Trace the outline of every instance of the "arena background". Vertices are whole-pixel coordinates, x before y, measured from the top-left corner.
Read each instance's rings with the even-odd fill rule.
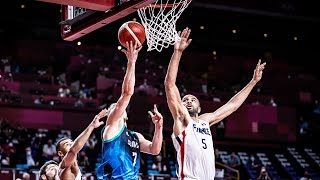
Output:
[[[261,82],[255,87],[244,104],[233,114],[225,119],[223,123],[212,127],[215,147],[218,161],[217,168],[223,170],[222,176],[218,175],[217,179],[256,179],[260,172],[260,166],[256,169],[249,163],[250,155],[254,155],[261,165],[266,165],[268,172],[272,179],[299,179],[306,170],[315,179],[320,179],[319,150],[316,146],[320,123],[320,107],[318,103],[320,94],[318,62],[319,58],[318,48],[320,15],[314,2],[282,1],[239,1],[194,0],[181,16],[177,24],[178,31],[189,26],[192,30],[192,43],[182,58],[177,84],[182,94],[189,93],[195,94],[200,99],[203,113],[213,111],[225,103],[251,79],[258,58],[267,63]],[[122,23],[135,19],[140,22],[137,12],[127,16],[72,42],[64,41],[60,34],[60,5],[31,0],[18,0],[2,6],[0,23],[0,126],[1,164],[0,179],[7,180],[21,178],[24,172],[30,173],[32,179],[38,179],[37,172],[42,164],[49,159],[59,160],[56,155],[45,155],[42,148],[51,140],[53,144],[62,136],[76,138],[92,119],[96,113],[119,98],[126,62],[125,56],[118,50],[119,46],[117,32]],[[137,78],[135,92],[128,109],[129,118],[128,127],[140,132],[150,139],[153,134],[153,125],[147,113],[155,102],[164,116],[164,143],[160,156],[142,155],[141,178],[167,179],[175,178],[175,155],[170,136],[172,132],[172,118],[166,103],[163,84],[166,70],[172,51],[172,45],[160,53],[155,51],[147,52],[145,44],[138,58],[136,74]],[[94,171],[100,159],[101,146],[100,129],[96,129],[79,157],[79,162],[86,177],[95,179]],[[230,164],[229,158],[234,151],[241,164]],[[26,153],[31,150],[34,164],[28,164]]]

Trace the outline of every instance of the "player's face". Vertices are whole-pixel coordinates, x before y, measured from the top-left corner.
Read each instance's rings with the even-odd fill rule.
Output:
[[[191,95],[187,95],[185,96],[184,96],[182,100],[183,104],[187,109],[190,114],[191,115],[196,114],[198,113],[200,104],[198,99],[195,96]]]
[[[70,139],[66,139],[60,142],[60,151],[65,155],[70,149],[73,144],[73,141]]]
[[[58,166],[54,164],[49,164],[51,165],[48,165],[46,169],[45,176],[47,180],[54,180],[56,175],[57,175],[58,170]]]

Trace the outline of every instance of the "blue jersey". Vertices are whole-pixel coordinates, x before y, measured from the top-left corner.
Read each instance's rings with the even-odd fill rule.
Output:
[[[125,125],[121,130],[118,135],[111,139],[106,141],[103,141],[102,146],[102,160],[101,164],[97,167],[97,176],[98,180],[137,180],[140,167],[140,151],[139,140],[137,136],[134,132],[128,130]],[[102,131],[102,136],[103,134],[104,128]]]

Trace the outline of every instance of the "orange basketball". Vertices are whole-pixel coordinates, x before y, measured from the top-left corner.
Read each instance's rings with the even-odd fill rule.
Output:
[[[143,44],[146,38],[145,29],[140,23],[133,21],[129,21],[125,23],[119,28],[118,35],[118,39],[122,46],[126,47],[126,42],[128,42],[132,41],[133,45],[137,42],[139,47]]]

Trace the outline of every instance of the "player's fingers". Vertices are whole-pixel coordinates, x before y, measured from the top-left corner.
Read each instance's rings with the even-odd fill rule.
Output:
[[[260,58],[257,64],[257,66],[258,68],[261,63],[261,60]]]
[[[137,49],[138,53],[142,48],[142,46],[141,46]]]
[[[264,63],[259,66],[259,70],[261,71],[265,68],[265,64],[267,63]]]
[[[100,117],[101,119],[102,113],[101,112],[97,115],[99,119]]]
[[[103,112],[102,116],[103,115],[104,118],[107,114],[108,110],[106,109],[104,109]]]
[[[100,111],[99,114],[103,114],[106,110],[107,109],[104,109]]]
[[[125,54],[127,55],[127,50],[123,49],[121,51]]]
[[[108,111],[104,110],[100,112],[99,115],[101,117],[102,117],[106,116],[106,112]]]
[[[136,41],[135,40],[134,49],[132,50],[136,50],[138,46],[138,42]]]
[[[134,50],[133,46],[133,42],[131,40],[130,43],[130,49],[131,51]]]
[[[181,31],[178,31],[178,36],[181,37]]]
[[[152,117],[155,115],[150,111],[148,111],[148,114]]]
[[[181,36],[179,37],[183,38],[184,37],[185,29],[181,32]]]
[[[190,39],[187,41],[187,45],[189,45],[191,43],[192,39]]]
[[[154,103],[154,112],[158,112],[157,107],[156,103],[155,105]]]
[[[188,38],[191,32],[191,29],[188,29],[186,33],[186,38]]]
[[[184,38],[185,36],[186,38],[189,30],[188,26],[185,30]]]
[[[182,33],[181,36],[181,37],[185,37],[187,29],[188,28],[185,28]]]

